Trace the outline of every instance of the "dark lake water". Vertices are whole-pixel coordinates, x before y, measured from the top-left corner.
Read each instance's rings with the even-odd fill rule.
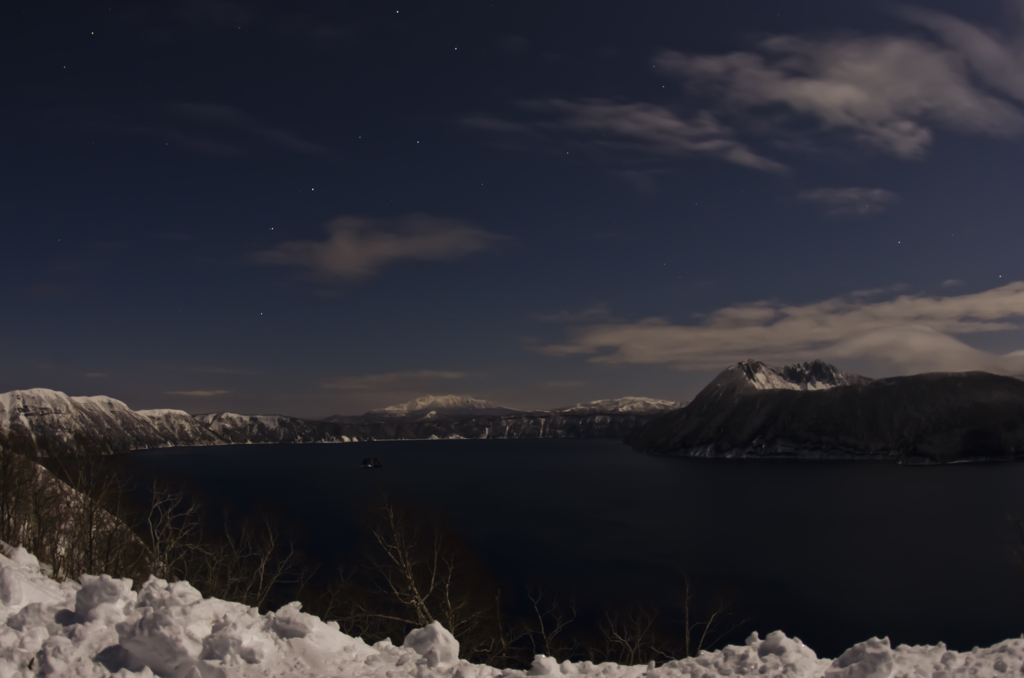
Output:
[[[317,537],[306,544],[311,555],[329,560],[344,555],[358,531],[359,509],[387,492],[390,498],[434,513],[475,548],[498,575],[513,579],[541,579],[592,604],[604,598],[659,600],[659,591],[677,584],[676,568],[683,567],[696,579],[734,591],[741,612],[752,619],[742,633],[780,629],[805,641],[822,656],[835,656],[848,646],[874,635],[890,637],[894,645],[945,642],[955,650],[987,645],[1024,633],[1024,577],[1009,555],[1015,539],[1009,517],[1024,516],[1024,464],[966,464],[937,467],[906,467],[883,463],[702,460],[645,456],[610,441],[440,441],[193,448],[136,452],[124,461],[137,476],[183,480],[216,501],[224,501],[242,512],[269,502],[289,521]],[[357,463],[370,454],[382,459],[383,469],[362,469]]]

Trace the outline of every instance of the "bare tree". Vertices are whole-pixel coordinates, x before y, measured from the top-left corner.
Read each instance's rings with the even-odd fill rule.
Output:
[[[211,556],[210,549],[203,544],[203,506],[198,502],[187,497],[184,490],[173,490],[154,481],[150,490],[150,506],[139,528],[149,546],[152,560],[151,568],[154,575],[170,581],[187,577],[189,568],[196,558],[207,558]]]
[[[225,520],[224,532],[215,539],[205,540],[201,547],[186,551],[189,557],[181,562],[183,573],[189,581],[206,595],[242,603],[265,610],[272,593],[281,586],[303,584],[309,576],[309,570],[301,566],[301,556],[293,540],[282,538],[280,528],[266,516],[245,521],[240,530],[232,530]]]
[[[511,629],[502,614],[500,591],[491,585],[472,552],[454,537],[410,510],[393,504],[385,496],[376,509],[369,531],[376,553],[370,556],[363,581],[369,594],[364,611],[367,627],[388,628],[391,635],[403,635],[411,627],[419,627],[437,620],[459,640],[464,656],[477,661],[501,661],[519,652],[514,643],[526,636],[517,629]]]
[[[570,600],[567,609],[555,598],[547,599],[544,594],[543,588],[539,586],[531,586],[526,593],[531,604],[534,614],[527,634],[530,640],[534,654],[567,658],[575,650],[575,646],[562,642],[563,631],[577,618],[577,608],[574,600]]]
[[[658,648],[664,647],[657,636],[656,621],[657,613],[649,608],[638,603],[634,603],[620,610],[606,610],[604,619],[600,626],[600,630],[603,641],[602,658],[622,664],[633,665],[659,659],[668,659],[671,655]]]
[[[684,643],[683,650],[686,656],[696,656],[704,649],[714,646],[726,636],[747,622],[748,618],[736,616],[733,612],[733,605],[718,595],[706,606],[698,620],[698,615],[695,592],[689,574],[684,571],[682,577],[684,586],[682,594],[682,600],[684,619]]]
[[[456,578],[459,556],[456,548],[448,541],[437,526],[428,524],[414,516],[408,509],[399,508],[385,498],[377,509],[377,520],[370,529],[373,538],[380,550],[381,556],[371,560],[387,596],[397,603],[397,611],[383,616],[411,625],[423,626],[437,620],[458,638],[484,615],[485,611],[471,604],[471,596],[468,587],[458,585],[464,582],[468,572],[462,572]]]
[[[0,451],[0,538],[9,543],[23,545],[51,567],[53,576],[59,579],[74,578],[85,572],[106,572],[113,575],[140,578],[146,574],[148,559],[147,548],[117,515],[123,510],[124,495],[116,479],[110,474],[99,473],[87,464],[64,464],[62,459],[47,460],[58,467],[60,478],[34,460],[4,446]]]

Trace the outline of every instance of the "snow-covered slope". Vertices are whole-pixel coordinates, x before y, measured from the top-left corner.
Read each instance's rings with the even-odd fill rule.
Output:
[[[567,414],[594,414],[605,413],[628,414],[658,414],[683,407],[687,403],[640,397],[622,397],[622,398],[598,400],[579,404],[570,407],[557,409],[555,412]]]
[[[858,384],[867,383],[870,379],[862,376],[844,372],[836,367],[820,360],[790,365],[778,368],[756,360],[746,360],[729,367],[718,378],[737,376],[746,380],[751,387],[760,390],[796,390],[807,391],[824,390],[850,384]]]
[[[469,437],[476,438],[621,438],[652,417],[676,404],[644,398],[626,398],[585,404],[563,411],[524,413],[494,405],[486,401],[459,396],[429,396],[357,417],[334,417],[320,421],[277,415],[249,415],[226,412],[192,415],[180,410],[164,409],[132,411],[125,403],[105,396],[73,397],[47,389],[33,389],[0,394],[0,446],[6,445],[28,454],[105,454],[160,447],[203,446],[229,444],[348,442],[362,440],[416,439]]]
[[[470,397],[453,395],[439,396],[428,395],[403,403],[370,411],[363,416],[369,420],[389,420],[412,421],[446,418],[463,418],[481,416],[499,416],[516,413],[516,410],[501,407],[487,401]]]
[[[718,678],[722,676],[757,676],[761,678],[890,678],[956,676],[999,678],[1021,675],[1024,664],[1024,638],[1009,639],[989,648],[963,652],[949,651],[944,645],[891,647],[888,639],[873,638],[852,647],[835,660],[819,659],[811,648],[777,630],[763,640],[754,632],[743,646],[730,646],[692,658],[639,666],[562,662],[537,654],[529,671],[504,670],[459,659],[459,643],[437,622],[410,632],[399,647],[386,640],[371,645],[341,633],[338,626],[302,612],[296,602],[262,615],[256,609],[211,598],[206,599],[186,582],[169,583],[152,577],[136,593],[130,580],[90,575],[59,585],[42,574],[37,559],[22,549],[5,548],[6,555],[0,555],[0,677],[46,675],[64,678],[140,677],[194,678],[218,676],[225,678],[314,678],[340,676],[348,678],[618,678]]]
[[[121,452],[142,447],[150,447],[215,444],[217,439],[208,429],[181,410],[154,410],[135,412],[122,402],[105,396],[70,397],[60,391],[38,388],[0,394],[0,436],[7,440],[43,453],[74,451],[97,453]]]
[[[303,443],[326,442],[351,442],[362,437],[353,432],[348,432],[345,426],[324,422],[307,420],[279,415],[245,415],[223,412],[217,413],[195,415],[195,419],[205,425],[225,442],[234,443]]]
[[[637,450],[651,453],[709,457],[872,458],[894,460],[903,463],[944,463],[1024,458],[1024,383],[1017,379],[981,372],[923,374],[874,380],[845,373],[820,361],[778,369],[748,360],[724,370],[685,407],[650,422],[629,440]]]

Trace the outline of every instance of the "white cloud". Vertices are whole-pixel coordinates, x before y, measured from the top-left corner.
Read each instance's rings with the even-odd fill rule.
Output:
[[[845,187],[847,188],[822,188],[803,191],[797,196],[800,200],[817,204],[823,206],[829,214],[838,216],[849,215],[865,215],[883,212],[898,201],[898,197],[894,192],[879,188]]]
[[[324,384],[324,388],[344,390],[386,390],[421,389],[424,384],[464,379],[469,375],[465,372],[433,370],[418,370],[379,374],[351,375],[339,377]]]
[[[963,58],[974,73],[992,88],[1020,101],[1024,101],[1024,2],[1017,0],[1011,4],[1017,11],[1007,24],[1003,36],[995,30],[977,27],[954,17],[938,12],[917,8],[904,8],[901,13],[909,20],[929,28],[943,42]]]
[[[566,343],[543,347],[543,351],[552,355],[589,355],[591,361],[607,363],[666,364],[682,369],[716,369],[749,357],[779,363],[820,358],[864,359],[900,371],[983,369],[993,371],[1020,371],[1024,366],[1024,358],[997,355],[974,349],[954,337],[961,335],[1017,329],[1024,318],[1024,282],[1017,282],[985,292],[947,297],[903,295],[887,301],[869,302],[862,297],[839,297],[801,306],[790,306],[770,300],[717,309],[699,325],[679,325],[662,318],[650,318],[631,323],[606,323],[577,328]]]
[[[328,237],[322,241],[288,241],[255,255],[254,259],[261,263],[295,266],[306,269],[319,278],[361,279],[370,276],[389,264],[401,261],[451,261],[485,250],[500,237],[462,221],[415,214],[395,219],[376,219],[350,216],[337,218],[327,225]]]
[[[512,122],[493,117],[481,116],[464,119],[464,124],[490,132],[530,137],[550,145],[552,139],[570,139],[587,150],[612,152],[621,160],[631,163],[654,162],[683,157],[711,157],[750,168],[774,172],[785,171],[783,164],[759,155],[735,138],[733,130],[721,123],[709,111],[686,116],[665,107],[643,102],[618,102],[605,99],[587,99],[581,100],[550,99],[521,102],[522,108],[537,115],[536,119],[525,122]],[[640,172],[649,178],[651,168],[631,169],[634,174]]]
[[[958,279],[947,279],[942,282],[942,287],[947,289],[952,288],[959,287],[963,285],[963,281]]]
[[[690,117],[683,117],[668,108],[646,103],[620,103],[602,99],[575,101],[553,100],[531,102],[526,106],[531,110],[552,115],[553,119],[539,123],[538,127],[588,135],[593,145],[614,150],[657,156],[708,156],[755,169],[770,171],[781,171],[785,169],[780,163],[762,157],[734,138],[732,130],[722,124],[710,113],[702,112]]]
[[[751,125],[762,122],[765,113],[775,113],[787,122],[810,121],[825,130],[852,133],[857,140],[906,159],[921,156],[932,142],[935,127],[994,136],[1009,136],[1024,133],[1024,116],[1018,107],[975,84],[966,63],[989,73],[988,81],[1003,83],[1003,93],[1014,92],[1024,77],[1010,68],[1006,60],[990,59],[983,68],[981,30],[943,15],[917,13],[918,22],[945,26],[946,45],[916,38],[893,36],[848,37],[814,40],[779,35],[761,41],[753,51],[716,55],[694,55],[665,51],[657,58],[657,66],[682,78],[695,91],[710,95],[722,113],[729,113]],[[966,34],[970,28],[974,42],[952,30],[953,21]]]

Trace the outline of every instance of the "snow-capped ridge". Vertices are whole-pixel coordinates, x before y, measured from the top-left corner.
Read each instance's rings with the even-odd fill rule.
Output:
[[[651,421],[628,440],[638,451],[703,457],[852,458],[886,459],[907,464],[930,464],[1019,459],[1024,455],[1024,436],[1019,423],[1024,417],[1024,385],[1019,379],[983,372],[931,373],[885,378],[875,380],[844,372],[822,361],[778,368],[755,361],[745,361],[727,368],[699,393],[687,407]]]
[[[0,393],[0,436],[26,436],[36,445],[50,453],[58,450],[97,453],[123,452],[144,447],[161,447],[173,445],[215,444],[218,440],[207,428],[184,411],[171,409],[134,411],[123,402],[108,396],[69,396],[62,392],[41,388]]]
[[[740,373],[753,388],[760,390],[824,390],[845,385],[866,383],[872,380],[862,376],[844,372],[835,366],[820,360],[789,365],[780,368],[755,360],[745,360],[726,369],[723,375],[731,371]]]
[[[651,414],[669,411],[683,407],[686,403],[643,397],[636,397],[628,396],[619,398],[598,400],[576,404],[570,407],[560,408],[556,412],[567,414],[623,413],[624,414]]]
[[[441,396],[427,395],[410,401],[369,411],[363,416],[371,418],[415,419],[429,416],[430,418],[443,417],[498,416],[518,412],[509,408],[502,407],[485,400],[466,396],[448,395]]]

